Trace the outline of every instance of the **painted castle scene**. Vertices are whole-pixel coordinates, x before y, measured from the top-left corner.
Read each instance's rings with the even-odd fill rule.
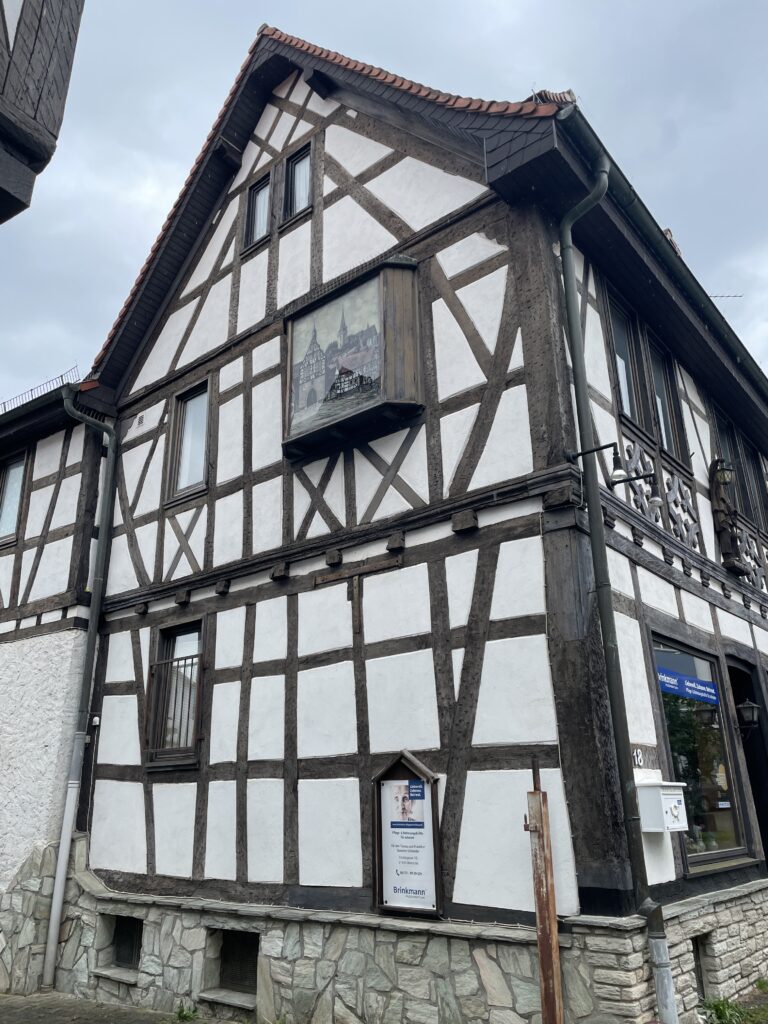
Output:
[[[292,331],[292,376],[290,436],[295,435],[375,403],[379,399],[381,364],[381,321],[378,278],[374,278],[339,298],[294,321]]]

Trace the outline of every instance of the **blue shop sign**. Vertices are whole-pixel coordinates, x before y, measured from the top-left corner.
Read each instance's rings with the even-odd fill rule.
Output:
[[[667,668],[658,668],[657,672],[660,688],[662,692],[711,704],[719,705],[719,701],[716,683],[686,675]]]

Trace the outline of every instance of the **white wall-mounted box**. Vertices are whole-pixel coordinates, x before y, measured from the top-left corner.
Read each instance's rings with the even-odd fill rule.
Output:
[[[656,833],[683,831],[688,829],[687,817],[683,793],[686,784],[675,782],[650,781],[636,783],[642,831]]]

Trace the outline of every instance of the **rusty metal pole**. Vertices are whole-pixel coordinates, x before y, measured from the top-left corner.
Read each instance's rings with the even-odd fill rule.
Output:
[[[539,964],[542,1024],[563,1024],[563,1001],[555,891],[547,794],[541,788],[538,758],[534,756],[532,760],[533,790],[528,792],[528,813],[525,818],[524,829],[530,833]]]

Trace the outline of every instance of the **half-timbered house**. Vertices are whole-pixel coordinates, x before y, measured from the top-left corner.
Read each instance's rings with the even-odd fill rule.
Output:
[[[59,946],[56,986],[85,995],[170,1009],[186,1000],[220,1016],[322,1022],[532,1021],[539,1011],[530,839],[523,822],[534,754],[549,798],[567,1020],[654,1019],[656,1004],[645,919],[637,914],[638,869],[663,907],[681,1021],[691,1021],[701,998],[745,991],[768,963],[761,922],[766,904],[765,657],[768,653],[766,463],[759,439],[768,435],[768,383],[615,165],[603,200],[576,223],[576,286],[592,427],[602,472],[601,505],[623,690],[617,706],[601,637],[579,449],[575,361],[566,336],[566,279],[557,225],[591,188],[593,164],[605,152],[568,93],[539,93],[520,103],[496,103],[443,94],[264,27],[74,407],[98,400],[111,407],[118,447],[109,560],[73,864]],[[384,794],[402,828],[435,822],[428,861],[392,887]],[[622,728],[628,735],[640,804],[643,866],[631,859],[633,823],[622,809]],[[13,565],[13,601],[35,599],[26,540]],[[27,479],[24,502],[55,481]],[[40,512],[40,535],[56,526]]]

